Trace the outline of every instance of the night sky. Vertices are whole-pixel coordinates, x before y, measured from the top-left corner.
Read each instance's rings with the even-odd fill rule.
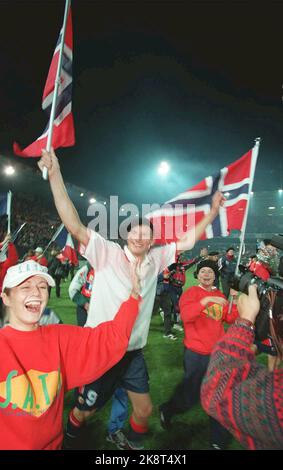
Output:
[[[73,109],[76,131],[76,145],[72,148],[58,150],[64,177],[68,181],[104,195],[119,195],[121,202],[146,203],[163,202],[188,188],[238,158],[252,147],[257,136],[262,137],[254,190],[269,190],[283,187],[282,173],[283,131],[283,31],[282,26],[283,2],[267,2],[264,8],[244,2],[219,2],[137,1],[121,2],[73,0],[72,4],[74,37],[73,90]],[[0,154],[11,156],[14,139],[24,147],[34,141],[41,133],[47,121],[41,109],[41,98],[51,59],[63,19],[64,1],[28,1],[0,0]],[[157,175],[156,168],[163,159],[170,163],[172,171],[165,179]]]

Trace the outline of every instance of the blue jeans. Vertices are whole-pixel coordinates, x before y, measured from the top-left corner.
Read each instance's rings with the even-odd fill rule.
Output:
[[[118,387],[115,391],[113,395],[112,401],[112,405],[110,417],[107,428],[109,434],[115,433],[118,430],[123,428],[124,424],[127,419],[128,415],[128,397],[127,393],[124,388]]]
[[[202,381],[207,369],[210,357],[209,355],[203,355],[193,351],[185,347],[184,360],[184,377],[181,383],[179,383],[170,399],[161,406],[169,418],[175,415],[186,411],[192,408],[196,404],[200,402],[200,390]],[[217,444],[223,449],[226,445],[230,435],[226,429],[212,417],[209,417],[210,425],[211,443]]]

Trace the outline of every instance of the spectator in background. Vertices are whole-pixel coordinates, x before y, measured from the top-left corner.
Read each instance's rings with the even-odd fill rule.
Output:
[[[198,257],[196,257],[193,264],[197,265],[196,266],[196,270],[194,272],[194,277],[197,278],[197,270],[198,264],[207,259],[208,257],[208,248],[204,247],[200,249],[200,253]]]
[[[69,286],[69,296],[72,301],[77,305],[76,309],[77,317],[77,322],[78,326],[84,326],[86,322],[90,299],[92,294],[92,290],[94,278],[94,270],[88,262],[77,272]]]
[[[221,278],[221,281],[222,291],[227,299],[228,299],[230,291],[230,286],[235,273],[236,265],[236,260],[234,254],[234,249],[235,248],[231,247],[226,250],[226,254],[222,256],[219,260],[219,270]]]
[[[249,269],[255,275],[259,277],[265,281],[268,280],[271,275],[275,275],[278,271],[279,260],[278,256],[278,252],[276,248],[271,245],[271,240],[265,239],[260,244],[257,253],[257,259],[250,264]]]
[[[0,294],[2,290],[2,286],[4,278],[9,267],[13,266],[14,265],[18,262],[18,254],[15,245],[11,242],[11,238],[10,234],[7,234],[4,239],[0,244]]]
[[[5,277],[7,270],[18,262],[18,254],[15,245],[11,242],[11,238],[10,234],[7,234],[4,239],[0,244],[0,293],[1,295],[3,281]],[[1,320],[3,323],[4,315],[2,302],[2,298],[0,296],[0,322]]]
[[[75,275],[75,265],[69,261],[69,269],[70,279],[73,280]]]
[[[55,281],[55,287],[56,297],[59,298],[60,296],[60,288],[61,280],[64,274],[64,269],[62,269],[62,266],[60,260],[58,259],[59,251],[54,248],[51,249],[50,255],[48,259],[48,271]],[[49,294],[51,298],[51,289],[49,286]]]
[[[41,247],[37,247],[34,251],[34,257],[30,258],[33,260],[38,263],[42,266],[48,267],[48,262],[46,258],[43,254],[43,249]]]
[[[24,255],[23,260],[23,261],[34,260],[35,256],[35,253],[33,249],[29,249],[27,253]]]
[[[203,261],[207,259],[208,257],[208,248],[206,247],[204,247],[200,249],[200,253],[198,257],[197,257],[195,261],[196,261],[196,268],[198,264]]]
[[[158,275],[158,280],[157,284],[155,301],[154,305],[153,312],[157,311],[161,309],[163,321],[164,321],[164,331],[163,338],[167,339],[175,341],[178,338],[173,334],[172,329],[173,324],[172,319],[172,308],[173,306],[169,288],[169,280],[170,272],[167,267],[163,272]]]
[[[186,271],[190,266],[189,262],[187,264],[181,261],[181,257],[177,255],[176,263],[174,263],[168,268],[170,273],[169,280],[169,290],[172,302],[173,310],[173,314],[174,320],[173,329],[180,331],[184,331],[181,325],[180,317],[179,300],[182,294],[184,286],[186,282]]]
[[[251,255],[249,258],[248,263],[247,261],[246,267],[250,268],[250,267],[254,265],[254,264],[257,260],[257,256],[255,255]]]
[[[249,270],[256,276],[266,281],[270,278],[271,275],[276,275],[278,271],[279,260],[278,256],[278,252],[276,248],[271,245],[271,240],[265,239],[260,243],[258,247],[256,259],[251,262],[249,266]],[[269,371],[273,371],[279,365],[280,361],[278,357],[277,351],[273,342],[272,338],[269,333],[266,338],[261,341],[255,340],[254,344],[252,345],[252,349],[255,354],[262,353],[266,353],[268,358],[268,367]]]

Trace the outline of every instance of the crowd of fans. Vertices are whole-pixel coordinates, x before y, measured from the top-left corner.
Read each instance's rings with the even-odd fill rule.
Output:
[[[12,216],[13,226],[17,228],[26,221],[27,227],[22,230],[17,241],[17,245],[21,253],[26,251],[30,248],[35,248],[38,246],[45,247],[48,243],[60,223],[55,211],[48,208],[46,204],[38,198],[30,195],[23,196],[13,195]]]

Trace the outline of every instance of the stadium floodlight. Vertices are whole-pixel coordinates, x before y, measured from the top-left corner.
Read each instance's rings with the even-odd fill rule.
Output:
[[[103,204],[106,205],[107,203],[105,200]]]
[[[280,194],[283,193],[283,189],[279,189],[278,191]]]
[[[163,175],[167,175],[170,170],[170,166],[169,165],[166,161],[162,161],[159,166],[157,172],[158,170],[158,174]]]
[[[15,172],[15,170],[13,166],[7,166],[6,168],[5,166],[4,173],[8,176],[12,176]]]
[[[269,206],[268,208],[269,210],[273,210],[277,208],[273,206]]]
[[[80,194],[80,197],[83,197],[84,195],[84,193],[82,191]]]
[[[92,198],[89,199],[89,203],[92,204],[94,204],[96,201],[96,199],[92,197]]]

